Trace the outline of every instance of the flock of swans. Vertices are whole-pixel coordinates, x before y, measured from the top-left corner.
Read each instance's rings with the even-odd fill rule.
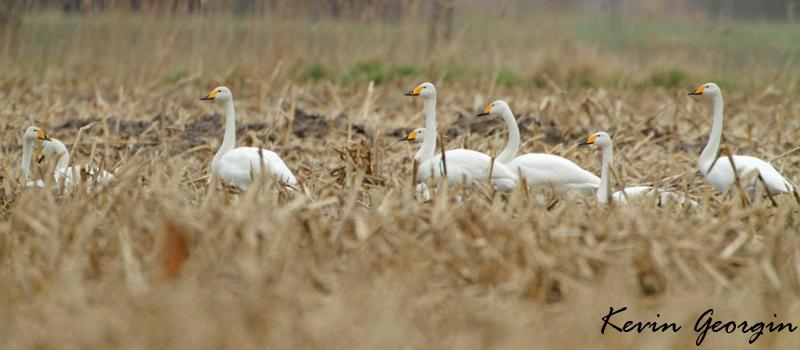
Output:
[[[649,186],[627,187],[615,192],[611,192],[610,169],[613,159],[613,147],[611,137],[604,131],[597,132],[581,141],[578,145],[600,147],[602,155],[601,177],[597,176],[563,157],[544,153],[530,153],[517,156],[521,140],[518,126],[510,106],[503,100],[493,101],[477,116],[500,117],[505,121],[508,131],[508,141],[500,154],[495,157],[469,149],[453,149],[436,154],[437,140],[436,101],[437,93],[435,85],[425,82],[404,95],[422,98],[424,102],[425,127],[411,131],[403,140],[422,144],[415,156],[415,184],[425,199],[431,198],[426,186],[431,182],[439,183],[444,179],[451,185],[489,184],[500,191],[509,192],[519,187],[522,180],[528,188],[550,189],[559,194],[570,192],[595,192],[597,202],[605,204],[610,201],[627,202],[633,197],[653,196],[658,204],[669,201],[696,206],[696,202],[681,194],[662,190]],[[723,101],[721,91],[715,83],[705,83],[688,95],[708,96],[713,102],[713,120],[709,139],[699,158],[697,165],[700,172],[717,191],[724,193],[742,190],[752,199],[756,194],[760,182],[769,196],[792,192],[799,204],[800,198],[795,187],[768,162],[749,156],[719,155],[723,124]],[[200,99],[222,103],[225,115],[224,137],[221,145],[211,161],[210,170],[224,185],[244,191],[265,171],[289,190],[297,189],[297,179],[281,158],[270,150],[252,147],[236,147],[235,107],[231,91],[221,85]],[[57,184],[68,190],[75,184],[86,183],[89,191],[96,185],[107,185],[116,182],[113,173],[87,165],[69,166],[70,154],[62,142],[51,138],[40,128],[31,126],[23,134],[22,168],[27,186],[44,187],[44,181],[31,179],[31,158],[36,142],[41,140],[41,148],[37,160],[57,159],[53,177]]]
[[[45,187],[44,179],[31,180],[31,157],[35,142],[41,140],[42,144],[36,161],[40,163],[46,159],[56,159],[56,165],[53,172],[53,178],[56,184],[63,187],[66,191],[71,191],[74,184],[86,183],[88,190],[92,190],[95,185],[103,186],[114,183],[116,180],[115,176],[110,172],[85,164],[78,166],[69,166],[70,157],[69,152],[66,147],[60,140],[48,137],[46,133],[40,128],[34,126],[27,128],[23,136],[23,152],[22,167],[24,175],[26,179],[26,186],[31,187]]]
[[[431,83],[423,83],[405,95],[424,97],[426,118],[426,126],[410,132],[403,140],[423,143],[414,158],[419,164],[416,182],[423,185],[432,175],[438,179],[447,173],[448,182],[463,182],[468,183],[484,181],[491,173],[491,183],[499,190],[508,191],[517,186],[521,177],[529,188],[551,188],[557,193],[573,191],[595,191],[598,203],[627,202],[631,197],[654,196],[658,205],[670,201],[695,207],[699,204],[681,194],[661,190],[648,186],[633,186],[611,193],[610,169],[613,159],[613,147],[611,137],[605,132],[600,131],[584,139],[579,146],[596,146],[602,149],[602,164],[600,177],[580,167],[570,160],[550,154],[533,153],[517,156],[520,142],[520,134],[513,112],[505,101],[499,100],[491,103],[477,116],[500,116],[507,124],[509,141],[500,154],[494,158],[479,152],[461,149],[445,152],[444,163],[441,154],[433,155],[436,145],[436,89]],[[719,156],[723,119],[723,102],[720,88],[715,83],[706,83],[692,91],[689,95],[702,95],[711,98],[714,104],[714,116],[711,134],[698,162],[698,168],[712,186],[719,192],[737,191],[736,183],[744,183],[744,189],[749,197],[754,198],[759,180],[770,195],[793,193],[799,204],[800,198],[794,186],[769,163],[751,156]]]

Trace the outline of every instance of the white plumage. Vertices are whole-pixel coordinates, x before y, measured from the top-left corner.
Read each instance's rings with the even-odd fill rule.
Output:
[[[679,204],[682,204],[688,200],[688,204],[693,207],[698,207],[699,205],[697,202],[686,198],[685,196],[668,191],[658,190],[656,193],[656,189],[650,186],[633,186],[631,187],[627,187],[622,190],[614,192],[611,197],[613,201],[621,203],[627,203],[629,199],[646,196],[651,196],[657,193],[659,197],[656,204],[661,205],[672,202]]]
[[[573,162],[562,157],[550,154],[536,153],[520,155],[505,165],[514,173],[520,173],[524,176],[529,187],[553,188],[557,193],[562,193],[574,190],[583,191],[595,191],[599,186],[600,179],[594,174],[583,169]]]
[[[219,161],[217,172],[218,176],[230,185],[238,187],[242,189],[246,189],[252,181],[252,176],[260,176],[262,168],[262,158],[263,160],[263,167],[279,181],[285,184],[292,186],[296,186],[296,180],[292,173],[279,156],[275,153],[265,149],[260,149],[262,154],[259,154],[259,148],[251,147],[240,147],[227,152]]]
[[[740,156],[736,155],[732,157],[738,174],[743,183],[742,184],[743,188],[751,198],[755,195],[756,189],[762,181],[757,178],[759,173],[764,182],[771,195],[792,192],[794,187],[769,163],[757,158],[749,156]],[[728,156],[718,158],[717,162],[710,171],[704,174],[708,182],[718,191],[724,193],[734,184],[735,180],[733,168]]]
[[[650,186],[639,186],[627,187],[620,191],[617,191],[609,195],[610,187],[610,167],[613,162],[613,144],[609,135],[604,132],[598,132],[583,140],[579,145],[595,145],[600,147],[602,151],[601,183],[597,190],[596,197],[598,202],[604,204],[608,203],[609,198],[615,202],[626,203],[630,199],[647,196],[659,195],[656,205],[663,205],[670,202],[681,204],[687,204],[693,207],[699,207],[698,203],[682,195],[668,191],[658,190]]]
[[[114,183],[116,179],[112,173],[86,164],[74,166],[69,166],[70,155],[66,147],[60,140],[54,139],[44,140],[42,145],[42,149],[38,158],[39,162],[51,158],[58,159],[53,174],[56,184],[63,184],[65,191],[71,191],[73,184],[87,183],[87,190],[93,190],[96,184],[102,186]]]
[[[503,150],[496,159],[515,174],[522,174],[529,188],[551,188],[560,194],[572,190],[587,190],[592,191],[597,189],[600,183],[600,178],[590,172],[583,169],[573,162],[565,158],[551,154],[539,153],[532,153],[516,156],[520,143],[520,132],[515,118],[508,104],[504,101],[499,100],[490,104],[479,116],[489,115],[502,117],[507,125],[509,137],[508,142]]]
[[[698,161],[698,168],[705,178],[717,191],[724,193],[730,190],[736,190],[734,184],[736,179],[730,159],[726,156],[718,157],[724,121],[724,104],[720,89],[715,83],[706,83],[689,93],[689,95],[701,95],[710,97],[713,102],[713,118],[711,131],[708,142],[702,152]],[[796,190],[771,164],[755,157],[733,155],[732,158],[741,184],[751,199],[755,196],[757,186],[760,182],[758,175],[762,178],[767,190],[771,194],[777,194],[794,192],[799,201]]]
[[[30,165],[34,147],[34,143],[38,140],[50,140],[49,138],[43,130],[34,126],[30,126],[24,131],[22,138],[22,143],[23,149],[21,162],[21,166],[24,178],[24,182],[27,187],[44,187],[44,181],[40,179],[34,180],[31,179],[31,172]]]
[[[242,190],[246,190],[255,178],[260,176],[262,167],[283,184],[288,186],[290,190],[296,187],[297,182],[295,177],[291,171],[277,154],[269,150],[250,147],[235,148],[235,112],[232,94],[227,87],[217,87],[200,100],[217,100],[223,103],[226,115],[225,132],[222,144],[212,160],[211,165],[212,173],[220,178],[220,180],[228,185],[236,187]]]
[[[508,192],[514,189],[517,185],[517,179],[516,175],[500,163],[495,161],[494,167],[490,169],[491,159],[488,155],[473,150],[461,149],[445,151],[445,158],[447,169],[448,183],[452,185],[463,183],[468,186],[477,183],[486,184],[490,170],[492,171],[491,183],[500,190]],[[417,180],[424,183],[433,176],[438,182],[444,173],[441,152],[421,163],[420,162]]]
[[[494,187],[503,191],[510,191],[517,186],[517,175],[495,159],[494,163],[488,155],[475,151],[462,149],[446,150],[444,158],[446,165],[448,184],[464,183],[468,185],[479,183],[488,183],[490,170],[491,172],[491,182]],[[434,85],[426,82],[405,94],[409,96],[422,96],[425,102],[426,127],[411,132],[406,140],[414,141],[418,138],[423,142],[415,157],[419,164],[417,183],[423,183],[432,177],[438,181],[444,174],[444,168],[441,154],[434,154],[436,147],[436,100],[437,94]]]

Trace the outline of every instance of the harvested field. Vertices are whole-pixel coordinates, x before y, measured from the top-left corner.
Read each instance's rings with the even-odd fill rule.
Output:
[[[424,47],[424,28],[415,31],[412,19],[394,23],[318,23],[324,30],[297,19],[232,18],[225,16],[179,16],[175,19],[119,13],[72,16],[46,11],[25,14],[16,48],[0,55],[0,126],[2,141],[0,223],[0,347],[12,349],[204,348],[489,349],[530,348],[690,348],[696,343],[695,323],[702,312],[714,307],[714,320],[800,322],[800,207],[790,194],[744,204],[741,197],[717,194],[695,166],[711,127],[711,102],[685,95],[694,86],[717,79],[727,102],[723,145],[735,152],[769,160],[789,181],[800,182],[800,104],[797,66],[771,63],[798,53],[798,41],[782,40],[759,44],[762,33],[796,32],[796,25],[761,24],[749,44],[786,55],[747,54],[742,48],[705,31],[700,40],[664,29],[646,35],[673,38],[670,48],[617,47],[594,37],[585,39],[587,24],[577,19],[562,25],[579,29],[551,39],[541,29],[531,29],[534,45],[508,25],[459,25],[452,41],[428,55],[408,56]],[[615,186],[647,184],[682,192],[701,203],[702,208],[655,207],[653,202],[600,206],[592,195],[568,195],[553,202],[549,191],[499,193],[487,186],[470,189],[443,187],[427,203],[414,198],[410,163],[418,145],[398,142],[405,132],[424,125],[422,102],[402,94],[425,80],[435,83],[439,91],[438,122],[449,149],[464,147],[496,156],[507,141],[505,125],[499,118],[479,119],[474,115],[496,98],[508,101],[521,127],[522,153],[545,152],[563,156],[599,174],[600,151],[576,146],[582,138],[602,129],[615,140]],[[232,89],[237,111],[237,146],[265,147],[278,153],[298,178],[301,190],[289,194],[267,177],[244,193],[230,194],[209,173],[209,164],[223,137],[221,107],[198,99],[219,84]],[[73,150],[72,160],[111,168],[119,179],[114,186],[90,193],[59,193],[53,186],[51,162],[34,166],[49,188],[25,188],[20,166],[22,133],[28,125],[38,125]],[[707,348],[785,349],[800,346],[800,333],[766,333],[750,346],[747,333],[708,333],[702,345]],[[678,333],[600,333],[603,315],[625,305],[629,308],[618,320],[677,322],[684,327]],[[679,67],[686,74],[672,86],[653,82],[654,73]],[[355,72],[369,59],[381,62],[381,79]],[[322,61],[328,76],[312,80],[307,70]],[[691,53],[704,43],[720,49],[719,55],[708,49],[692,64]],[[755,24],[734,22],[725,36],[749,31]],[[481,44],[491,53],[470,56]],[[755,68],[740,75],[742,61]]]

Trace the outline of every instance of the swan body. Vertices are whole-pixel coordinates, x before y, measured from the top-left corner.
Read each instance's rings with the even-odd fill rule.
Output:
[[[718,157],[724,121],[724,104],[720,89],[715,83],[706,83],[689,93],[689,95],[701,95],[710,97],[713,102],[713,118],[711,131],[708,142],[702,152],[698,161],[698,168],[705,178],[717,191],[724,193],[731,189],[735,182],[735,175],[730,159],[726,156]],[[756,188],[761,181],[753,174],[758,174],[762,178],[767,191],[773,195],[797,191],[771,164],[756,157],[735,155],[732,158],[740,181],[750,197],[754,197]]]
[[[97,185],[103,186],[113,184],[116,180],[115,176],[109,172],[86,164],[73,166],[69,166],[70,155],[65,145],[59,139],[49,139],[42,142],[42,148],[37,161],[41,162],[48,158],[55,158],[57,161],[53,174],[55,181],[59,185],[63,183],[65,191],[71,191],[73,184],[80,184],[84,178],[88,181],[87,186],[87,190],[92,190]]]
[[[476,151],[464,149],[446,150],[445,157],[447,164],[448,184],[454,185],[463,183],[469,185],[486,181],[489,170],[488,165],[492,158],[485,154]],[[437,154],[430,158],[421,162],[418,169],[417,179],[419,184],[417,190],[425,199],[430,197],[426,187],[420,187],[432,177],[437,181],[445,175],[441,160],[441,154]],[[510,191],[517,186],[516,174],[496,160],[492,172],[492,182],[499,190]],[[408,134],[400,141],[424,142],[426,128],[418,128]],[[424,157],[420,154],[421,148],[415,157],[418,161]]]
[[[536,187],[553,188],[556,192],[561,193],[575,190],[582,191],[595,191],[599,186],[600,179],[595,175],[583,169],[571,161],[562,157],[550,154],[534,153],[529,153],[515,158],[505,165],[513,172],[523,175],[529,187]]]
[[[489,169],[492,159],[487,155],[476,151],[464,149],[446,150],[445,157],[447,169],[447,177],[449,185],[463,184],[469,186],[475,183],[486,183],[489,175]],[[426,182],[432,177],[438,182],[444,175],[444,170],[441,153],[439,153],[421,163],[420,162],[417,178],[418,182]],[[495,160],[492,170],[491,179],[492,184],[500,190],[507,192],[512,191],[517,185],[517,179],[516,175],[504,166]]]
[[[27,128],[22,137],[23,148],[21,164],[24,177],[25,185],[28,187],[44,187],[44,181],[40,179],[34,180],[31,179],[31,172],[30,168],[31,158],[34,148],[34,144],[37,140],[46,141],[50,139],[42,129],[34,126],[32,126]]]
[[[511,191],[518,183],[517,176],[501,163],[485,154],[475,151],[463,149],[446,150],[444,158],[446,165],[448,184],[462,183],[469,185],[476,183],[485,183],[490,180],[494,187],[502,191]],[[405,139],[414,142],[418,136],[422,144],[415,157],[419,164],[417,179],[417,183],[423,183],[432,178],[438,181],[444,176],[445,168],[441,153],[434,154],[436,146],[436,90],[433,84],[425,82],[405,95],[423,97],[425,102],[426,127],[413,131]]]
[[[296,186],[297,182],[295,177],[291,171],[277,154],[269,150],[250,147],[235,148],[235,112],[232,94],[227,87],[217,87],[200,100],[210,100],[219,101],[224,105],[226,118],[224,135],[222,144],[212,160],[211,165],[211,172],[226,184],[245,191],[253,181],[254,177],[260,176],[262,167],[270,174],[276,178],[290,190]]]
[[[26,187],[32,187],[43,188],[45,185],[43,180],[41,179],[37,179],[35,180],[27,180],[26,183]]]
[[[668,191],[657,190],[650,186],[633,186],[631,187],[627,187],[622,190],[614,192],[611,197],[614,202],[627,203],[629,198],[636,198],[640,197],[658,195],[658,204],[660,205],[671,202],[674,203],[683,204],[688,200],[688,204],[694,207],[698,207],[699,205],[696,201],[690,200],[681,195]]]
[[[511,171],[516,174],[521,174],[525,179],[528,186],[532,188],[552,188],[560,194],[571,190],[596,191],[600,184],[600,178],[567,159],[556,155],[541,153],[532,153],[516,156],[520,143],[520,132],[515,118],[508,104],[504,101],[499,100],[489,104],[479,116],[500,116],[506,122],[509,136],[509,140],[502,152],[498,155],[497,160],[503,164]]]
[[[252,181],[251,174],[258,177],[261,173],[262,158],[264,169],[268,171],[281,182],[292,186],[296,186],[296,180],[291,171],[277,154],[269,150],[252,147],[239,147],[228,152],[219,160],[216,171],[219,177],[230,185],[235,186],[242,189],[246,189]]]
[[[657,195],[658,199],[657,204],[662,205],[668,203],[687,204],[693,207],[699,207],[698,203],[682,195],[668,191],[659,190],[650,186],[637,186],[627,187],[609,195],[610,187],[609,183],[610,179],[609,169],[613,161],[613,144],[609,135],[604,132],[598,132],[583,140],[580,144],[581,146],[594,145],[601,147],[602,155],[601,182],[597,190],[596,197],[597,201],[602,204],[607,204],[610,198],[613,202],[626,203],[631,199]]]
[[[749,156],[732,156],[737,171],[742,181],[749,179],[742,184],[744,189],[751,197],[755,195],[756,188],[761,182],[755,174],[759,174],[763,179],[770,194],[775,194],[786,193],[794,191],[793,186],[769,163],[755,157]],[[708,182],[718,191],[723,193],[727,191],[735,181],[733,168],[730,161],[726,155],[718,158],[717,162],[712,169],[704,174]]]

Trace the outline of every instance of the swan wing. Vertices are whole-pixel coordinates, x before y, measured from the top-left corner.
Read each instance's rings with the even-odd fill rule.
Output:
[[[612,194],[612,200],[623,203],[627,202],[627,199],[632,199],[639,196],[646,195],[653,192],[653,188],[650,186],[633,186],[631,187],[627,187],[620,191],[617,191]]]
[[[600,178],[590,172],[583,169],[573,162],[562,157],[550,154],[536,153],[531,153],[517,157],[507,164],[508,169],[515,173],[519,173],[524,176],[529,187],[551,187],[560,192],[567,191],[571,189],[586,190],[596,190],[599,186],[600,182]]]
[[[232,150],[226,153],[220,160],[220,164],[218,168],[218,175],[224,182],[242,189],[246,189],[252,181],[251,174],[260,176],[261,170],[262,155],[264,168],[283,183],[292,186],[296,186],[296,178],[283,161],[276,153],[265,149],[261,149],[253,147],[240,147]]]
[[[733,157],[733,162],[740,179],[749,179],[745,186],[748,192],[752,192],[760,181],[757,177],[749,178],[752,174],[756,172],[761,175],[767,187],[771,194],[777,194],[785,192],[790,192],[794,189],[777,170],[769,163],[755,157],[749,156],[741,156],[737,155]],[[705,174],[707,181],[720,192],[726,192],[734,183],[734,173],[730,161],[727,156],[719,157],[711,170]]]
[[[681,194],[668,191],[656,190],[650,186],[632,186],[616,192],[612,196],[612,198],[615,202],[626,203],[628,199],[633,200],[636,198],[640,198],[644,196],[651,196],[658,194],[659,198],[658,205],[660,206],[667,203],[688,204],[693,207],[699,207],[699,205],[696,201],[692,200]]]
[[[26,183],[26,187],[32,187],[43,188],[44,186],[45,185],[43,180],[42,179],[39,179],[35,180],[28,180]]]
[[[69,190],[74,183],[81,183],[81,171],[85,171],[87,175],[91,180],[88,185],[88,189],[91,190],[95,184],[104,185],[108,185],[116,182],[116,177],[111,173],[105,170],[102,170],[96,167],[92,167],[87,164],[79,166],[72,166],[65,169],[56,169],[54,172],[54,178],[57,184],[61,184],[63,182],[65,188]]]
[[[445,156],[448,178],[448,182],[452,184],[461,183],[463,180],[467,185],[477,182],[486,182],[489,170],[492,159],[488,155],[475,151],[463,149],[447,150]],[[495,160],[492,169],[492,183],[499,189],[506,191],[510,191],[517,186],[517,176],[502,164]],[[427,160],[420,165],[418,173],[418,182],[426,182],[432,175],[436,180],[443,176],[444,170],[441,160],[441,154],[436,154],[435,156]]]

